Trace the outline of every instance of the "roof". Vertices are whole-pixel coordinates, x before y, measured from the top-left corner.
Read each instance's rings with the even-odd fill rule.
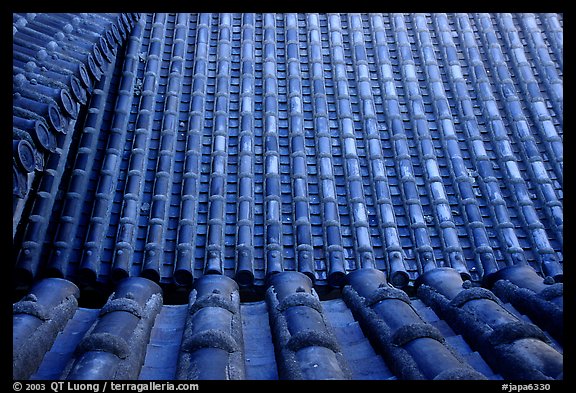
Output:
[[[561,379],[563,363],[563,24],[561,14],[14,14],[13,216],[16,257],[14,264],[14,379]]]
[[[238,287],[235,281],[223,275],[206,275],[196,281],[187,305],[162,305],[161,287],[147,279],[136,277],[124,279],[101,309],[77,308],[78,289],[67,280],[50,278],[40,281],[26,298],[14,305],[14,370],[16,379],[132,379],[155,380],[188,379],[364,379],[561,379],[563,369],[562,346],[509,304],[505,304],[486,288],[463,288],[459,274],[449,267],[436,271],[420,289],[418,298],[411,299],[402,291],[387,285],[384,273],[375,269],[361,269],[350,274],[341,298],[321,301],[307,276],[298,272],[283,272],[272,276],[264,301],[241,302]],[[437,275],[451,276],[450,290],[457,288],[453,298]],[[549,308],[561,312],[550,300]]]

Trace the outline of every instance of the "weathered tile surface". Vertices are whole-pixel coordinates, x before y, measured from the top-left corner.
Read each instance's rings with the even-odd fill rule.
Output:
[[[13,219],[15,300],[28,295],[14,306],[15,376],[28,378],[85,377],[262,379],[303,378],[314,379],[559,378],[562,363],[563,323],[563,14],[260,14],[13,14]],[[65,279],[56,286],[76,285],[79,291],[60,314],[43,309],[56,298],[34,298],[47,278]],[[48,333],[45,341],[33,346],[33,325]],[[83,367],[96,362],[119,365],[117,371]],[[123,286],[147,287],[152,293],[122,293]],[[133,337],[138,344],[129,350],[122,344]]]

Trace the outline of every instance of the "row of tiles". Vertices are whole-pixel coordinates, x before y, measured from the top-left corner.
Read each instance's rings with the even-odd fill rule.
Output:
[[[35,170],[42,171],[46,155],[54,152],[58,146],[57,135],[68,133],[65,118],[77,119],[81,105],[85,105],[94,82],[101,78],[103,65],[111,62],[131,30],[137,16],[125,14],[13,14],[13,79],[14,85],[13,140],[18,141],[14,154],[17,166],[25,174]],[[28,190],[20,186],[13,195],[23,198]]]
[[[404,292],[389,285],[383,272],[373,269],[362,269],[348,274],[340,298],[320,301],[308,276],[297,272],[281,272],[270,277],[264,301],[251,303],[241,302],[238,284],[224,275],[206,275],[196,281],[186,306],[163,306],[162,290],[156,283],[142,277],[122,280],[101,309],[84,309],[77,306],[78,288],[67,280],[51,278],[38,282],[26,296],[13,306],[13,378],[18,379],[149,379],[420,379],[514,379],[531,380],[562,379],[563,361],[562,349],[563,313],[562,284],[551,284],[540,277],[527,265],[506,268],[493,277],[490,290],[464,283],[457,271],[451,268],[440,268],[429,271],[419,279],[418,297],[410,299]]]
[[[66,162],[76,120],[81,117],[96,82],[101,79],[104,71],[116,58],[139,15],[135,14],[22,14],[14,13],[13,18],[13,167],[13,237],[28,209],[26,205],[36,198],[39,204],[48,204],[50,209],[61,179],[60,173]],[[45,183],[38,187],[39,179]]]
[[[159,283],[187,286],[206,273],[232,276],[242,287],[263,286],[268,276],[284,270],[303,272],[318,285],[340,285],[345,273],[361,268],[383,269],[394,286],[407,288],[421,274],[440,266],[452,267],[476,282],[505,266],[528,263],[544,275],[561,281],[563,253],[562,104],[561,19],[559,15],[461,14],[145,14],[137,21],[116,61],[107,68],[93,90],[86,115],[77,121],[68,169],[55,167],[55,176],[67,175],[62,191],[45,174],[17,237],[16,281],[29,285],[38,276],[64,277],[81,284],[112,283],[129,276],[143,276]]]

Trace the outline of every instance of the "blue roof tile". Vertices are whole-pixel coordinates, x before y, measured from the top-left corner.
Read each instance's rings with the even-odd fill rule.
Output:
[[[66,280],[58,279],[45,279],[35,285],[27,295],[13,306],[13,378],[18,379],[27,379],[41,363],[45,353],[49,350],[57,337],[58,333],[64,329],[68,321],[76,312],[78,304],[79,290],[74,284]]]
[[[487,362],[495,367],[500,364],[499,371],[504,377],[522,379],[535,377],[539,379],[558,379],[562,373],[562,354],[549,345],[549,341],[542,331],[535,325],[521,320],[504,308],[500,300],[489,290],[482,288],[465,288],[457,272],[450,268],[441,268],[429,272],[420,277],[418,293],[419,297],[429,305],[457,331],[468,339],[472,348],[476,349],[486,358]],[[511,359],[517,359],[510,368]]]

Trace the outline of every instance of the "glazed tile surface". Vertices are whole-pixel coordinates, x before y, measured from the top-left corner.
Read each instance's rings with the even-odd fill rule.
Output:
[[[563,376],[563,14],[375,14],[184,14],[28,14],[13,14],[13,130],[14,378],[51,379],[557,379]]]

